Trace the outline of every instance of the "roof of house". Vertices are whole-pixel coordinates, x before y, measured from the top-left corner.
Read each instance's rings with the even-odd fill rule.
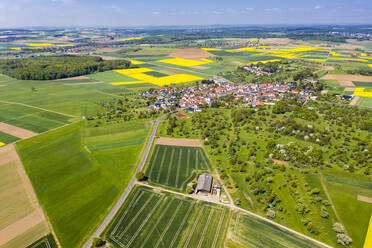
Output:
[[[206,173],[200,175],[198,179],[196,190],[197,192],[200,191],[205,191],[210,192],[211,190],[213,178],[212,176]]]

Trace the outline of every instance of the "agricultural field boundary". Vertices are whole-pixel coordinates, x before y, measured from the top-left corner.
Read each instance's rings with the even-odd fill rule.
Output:
[[[165,116],[164,114],[157,119],[155,123],[151,134],[148,140],[142,156],[142,158],[134,176],[132,178],[129,184],[122,194],[119,199],[101,224],[95,231],[91,236],[85,243],[82,248],[90,248],[94,237],[98,237],[105,229],[110,223],[118,212],[130,193],[134,187],[136,183],[136,179],[135,175],[142,170],[145,164],[155,138],[156,132],[160,122]]]
[[[51,244],[50,244],[48,239],[46,237],[44,238],[35,244],[29,247],[30,248],[35,248],[40,246],[41,245],[45,245],[45,248],[52,248]]]
[[[55,111],[42,108],[26,104],[15,102],[11,102],[0,100],[1,103],[11,104],[15,105],[19,105],[32,108],[44,111],[53,113],[62,115],[67,117],[74,118],[82,118],[79,116],[75,116],[59,112]]]
[[[262,216],[236,206],[233,204],[226,204],[221,202],[217,202],[212,200],[208,200],[204,198],[203,197],[203,201],[212,203],[227,207],[234,210],[238,210],[248,215],[249,215],[276,226],[295,235],[303,238],[313,242],[323,247],[329,248],[333,248],[333,247],[306,235],[273,221]],[[162,191],[190,198],[195,199],[192,195],[190,195],[182,193],[151,185],[139,182],[135,184],[140,185],[152,188],[159,191]]]

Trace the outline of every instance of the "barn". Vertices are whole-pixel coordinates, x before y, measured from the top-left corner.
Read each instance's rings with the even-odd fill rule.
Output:
[[[206,194],[210,193],[212,188],[213,177],[210,175],[206,173],[205,173],[201,175],[200,175],[197,182],[196,193],[202,192]]]

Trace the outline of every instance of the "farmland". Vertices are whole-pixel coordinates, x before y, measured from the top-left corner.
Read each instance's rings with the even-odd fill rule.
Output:
[[[37,241],[31,245],[26,247],[27,248],[56,248],[58,247],[53,237],[54,236],[50,234],[46,236]]]
[[[119,195],[129,182],[135,170],[135,166],[150,127],[143,122],[129,122],[125,124],[114,124],[97,127],[90,126],[82,121],[17,143],[18,150],[24,165],[33,185],[40,202],[50,219],[52,225],[63,247],[79,247],[100,222]]]
[[[10,145],[0,148],[0,173],[2,177],[0,181],[0,195],[2,199],[0,203],[0,247],[4,248],[25,247],[50,232],[37,200],[36,196],[33,191],[30,183],[19,159],[16,151],[13,145]]]
[[[320,247],[309,241],[296,236],[292,234],[289,234],[285,231],[271,224],[255,218],[249,216],[239,212],[234,212],[231,218],[226,242],[224,246],[229,248],[248,247],[255,247],[259,248],[272,247],[280,247],[307,248]]]
[[[156,145],[154,149],[153,154],[149,162],[146,172],[150,182],[163,185],[181,190],[185,190],[186,184],[192,180],[196,175],[196,171],[211,171],[211,167],[207,158],[202,148],[196,147],[169,146],[165,145]]]
[[[196,201],[179,196],[174,196],[168,193],[156,192],[145,187],[138,187],[133,191],[104,235],[116,247],[203,247],[223,247],[224,238],[229,217],[229,210],[226,208]]]

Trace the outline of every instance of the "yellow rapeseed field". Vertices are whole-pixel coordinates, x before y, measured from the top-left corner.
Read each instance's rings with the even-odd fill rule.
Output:
[[[206,59],[201,59],[201,61],[193,60],[189,59],[174,58],[170,59],[158,60],[158,62],[159,62],[176,65],[181,66],[190,67],[194,66],[198,66],[213,62],[213,61]]]
[[[277,59],[272,60],[260,61],[251,62],[251,64],[265,63],[264,64],[266,63],[273,62],[278,62],[281,60]]]
[[[362,58],[363,57],[366,57],[368,55],[365,53],[361,53]]]
[[[7,145],[6,144],[2,142],[0,142],[0,147]]]
[[[203,78],[187,74],[179,74],[161,77],[157,77],[145,74],[145,72],[150,72],[155,70],[147,68],[132,68],[134,69],[130,69],[114,70],[117,72],[130,77],[138,80],[139,81],[134,81],[118,82],[110,83],[113,85],[125,85],[132,84],[149,83],[160,86],[171,84],[174,84],[190,82],[200,80],[204,79]]]
[[[42,47],[49,46],[53,46],[53,44],[47,43],[29,43],[26,45],[33,47]]]
[[[123,41],[138,40],[145,38],[143,37],[131,37],[127,38],[120,39],[117,41]]]
[[[368,64],[369,67],[372,68],[372,64]]]
[[[366,236],[363,248],[371,248],[372,246],[372,214],[369,222],[369,225]]]
[[[151,44],[141,44],[138,46],[146,47],[151,46]]]
[[[368,97],[372,97],[372,91],[370,92],[365,91],[365,88],[356,88],[353,94],[355,96]]]

